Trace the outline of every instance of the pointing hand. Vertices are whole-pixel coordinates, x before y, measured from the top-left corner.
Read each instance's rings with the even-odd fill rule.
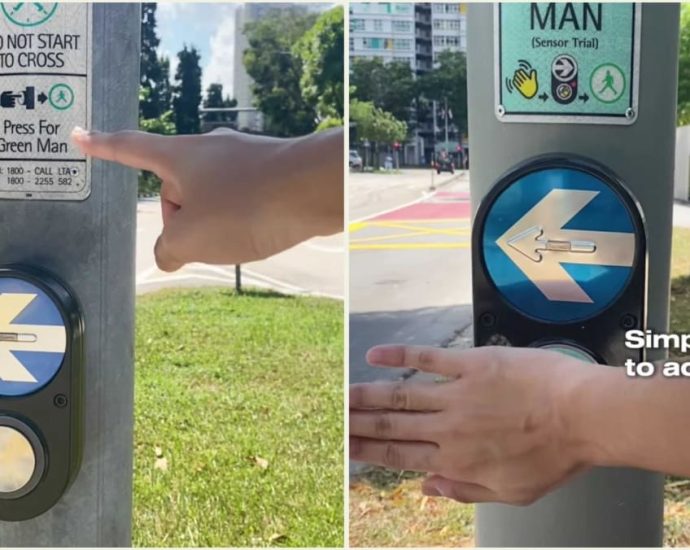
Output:
[[[155,246],[156,263],[163,271],[173,271],[193,261],[217,264],[238,264],[264,259],[315,236],[332,234],[343,230],[343,137],[342,128],[298,138],[282,139],[246,134],[228,130],[201,135],[164,136],[133,131],[110,133],[88,132],[76,127],[72,135],[74,142],[86,154],[157,174],[162,179],[161,196],[163,230]]]
[[[513,82],[514,85],[526,99],[531,99],[538,93],[538,83],[536,70],[532,69],[529,74],[525,70],[521,68],[514,73]]]

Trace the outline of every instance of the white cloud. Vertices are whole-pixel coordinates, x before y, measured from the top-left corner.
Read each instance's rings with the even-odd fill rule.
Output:
[[[223,86],[224,94],[231,95],[233,88],[235,44],[235,21],[234,6],[228,6],[233,8],[230,13],[225,13],[223,17],[209,41],[210,45],[210,54],[208,63],[206,63],[203,72],[203,85],[204,93],[210,83],[221,83]]]

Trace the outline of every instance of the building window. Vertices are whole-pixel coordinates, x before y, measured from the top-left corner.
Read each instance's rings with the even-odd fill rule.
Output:
[[[414,4],[410,3],[395,3],[397,4],[393,4],[393,13],[398,14],[407,14],[411,13],[414,6]]]
[[[412,46],[412,41],[408,39],[394,39],[393,42],[393,46],[395,50],[411,50]]]
[[[411,30],[411,22],[407,21],[401,21],[393,20],[392,23],[392,30],[395,32],[410,32]]]
[[[353,31],[364,31],[365,29],[365,20],[363,19],[350,19],[350,30]]]
[[[363,48],[376,49],[382,49],[384,46],[384,42],[382,38],[362,38]]]
[[[374,19],[373,22],[373,26],[375,31],[382,31],[383,29],[383,20],[379,19]]]

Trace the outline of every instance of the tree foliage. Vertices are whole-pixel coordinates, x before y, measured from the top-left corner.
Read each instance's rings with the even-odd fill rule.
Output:
[[[467,132],[467,70],[465,54],[460,52],[445,51],[438,54],[438,66],[419,77],[419,91],[426,99],[443,103],[447,102],[453,116],[452,121],[460,133]]]
[[[690,4],[681,3],[680,30],[679,64],[678,73],[678,97],[677,101],[678,115],[678,126],[690,124]]]
[[[175,85],[173,91],[173,102],[176,130],[178,134],[194,134],[200,132],[200,124],[199,109],[202,98],[202,88],[201,84],[202,70],[200,66],[200,55],[193,45],[189,48],[185,45],[182,51],[178,53],[178,64],[175,76]]]
[[[305,14],[299,10],[276,10],[267,14],[264,18],[248,24],[245,29],[249,47],[243,52],[243,60],[247,73],[253,80],[252,88],[255,106],[264,114],[266,130],[273,135],[285,137],[310,133],[315,129],[317,122],[317,115],[315,106],[303,96],[301,87],[302,69],[302,60],[293,52],[293,47],[299,40],[316,22],[316,14]]]
[[[368,101],[373,102],[375,106],[389,112],[399,120],[409,120],[411,103],[417,94],[417,88],[413,73],[408,63],[399,62],[384,63],[381,59],[370,59],[356,58],[351,61],[350,68],[350,83],[355,89],[355,98],[361,101]]]
[[[304,99],[311,104],[315,105],[319,121],[323,122],[327,119],[336,119],[326,124],[336,126],[335,120],[342,121],[344,113],[344,14],[342,5],[324,12],[310,30],[306,32],[294,47],[294,51],[301,61],[302,65],[301,88]]]
[[[398,120],[390,113],[383,110],[377,107],[371,102],[352,99],[350,102],[350,120],[356,124],[356,129],[358,137],[363,140],[367,140],[374,143],[387,144],[391,144],[395,142],[404,140],[407,134],[407,126],[406,122]]]
[[[160,41],[156,32],[156,3],[141,3],[141,43],[140,66],[140,86],[149,92],[140,103],[140,115],[146,119],[157,118],[170,109],[169,60],[159,57],[157,51]]]
[[[229,108],[237,106],[237,100],[228,98],[229,96],[223,97],[223,85],[219,83],[211,83],[206,92],[206,96],[203,102],[203,108]],[[237,118],[237,112],[213,112],[209,113],[203,113],[203,118],[205,122],[215,122],[234,123]]]

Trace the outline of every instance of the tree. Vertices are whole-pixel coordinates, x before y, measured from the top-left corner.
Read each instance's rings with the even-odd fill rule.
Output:
[[[227,97],[223,98],[223,85],[219,83],[213,83],[208,86],[203,104],[204,108],[229,108],[237,106],[237,100]],[[235,123],[237,118],[237,112],[212,112],[203,114],[203,118],[205,122],[212,122]]]
[[[453,117],[453,124],[461,134],[467,132],[467,71],[465,54],[460,52],[445,51],[438,54],[438,66],[420,77],[419,82],[420,91],[426,99],[438,101],[443,105],[446,101]]]
[[[678,97],[677,101],[678,113],[678,126],[690,124],[690,4],[681,4],[680,29],[679,65],[678,72]]]
[[[308,102],[315,105],[320,124],[327,119],[338,119],[341,126],[344,113],[344,23],[343,6],[338,6],[321,15],[311,29],[307,31],[294,48],[296,55],[300,58],[302,65],[302,75],[300,83],[303,97]],[[338,125],[332,122],[328,122],[329,127]]]
[[[396,62],[385,63],[380,59],[368,59],[358,58],[352,60],[350,67],[351,73],[350,82],[355,88],[356,98],[362,101],[371,101],[378,107],[393,114],[397,119],[407,121],[410,117],[410,110],[412,102],[417,94],[417,87],[413,73],[408,63]]]
[[[157,51],[160,41],[156,33],[156,3],[141,3],[141,43],[140,66],[140,86],[148,92],[140,102],[140,115],[146,119],[153,119],[159,117],[170,108],[169,61],[158,57]]]
[[[190,134],[199,133],[200,127],[199,109],[202,98],[200,57],[195,47],[188,48],[186,44],[178,54],[178,64],[175,76],[175,83],[173,95],[173,106],[176,129],[178,134]]]
[[[407,126],[406,122],[398,120],[390,113],[378,108],[371,102],[363,102],[356,99],[351,99],[350,104],[350,118],[351,122],[355,123],[358,138],[362,140],[367,140],[374,144],[374,149],[378,152],[378,144],[384,144],[391,145],[395,142],[403,141],[406,137],[407,133]]]
[[[284,137],[307,134],[313,131],[317,123],[317,114],[314,105],[303,97],[300,83],[302,75],[302,63],[299,57],[294,54],[293,47],[297,42],[313,25],[316,19],[316,14],[305,14],[298,10],[276,10],[267,14],[264,18],[248,24],[245,29],[249,47],[243,52],[243,60],[247,73],[253,80],[252,90],[254,97],[254,105],[264,114],[266,130],[273,135]]]

